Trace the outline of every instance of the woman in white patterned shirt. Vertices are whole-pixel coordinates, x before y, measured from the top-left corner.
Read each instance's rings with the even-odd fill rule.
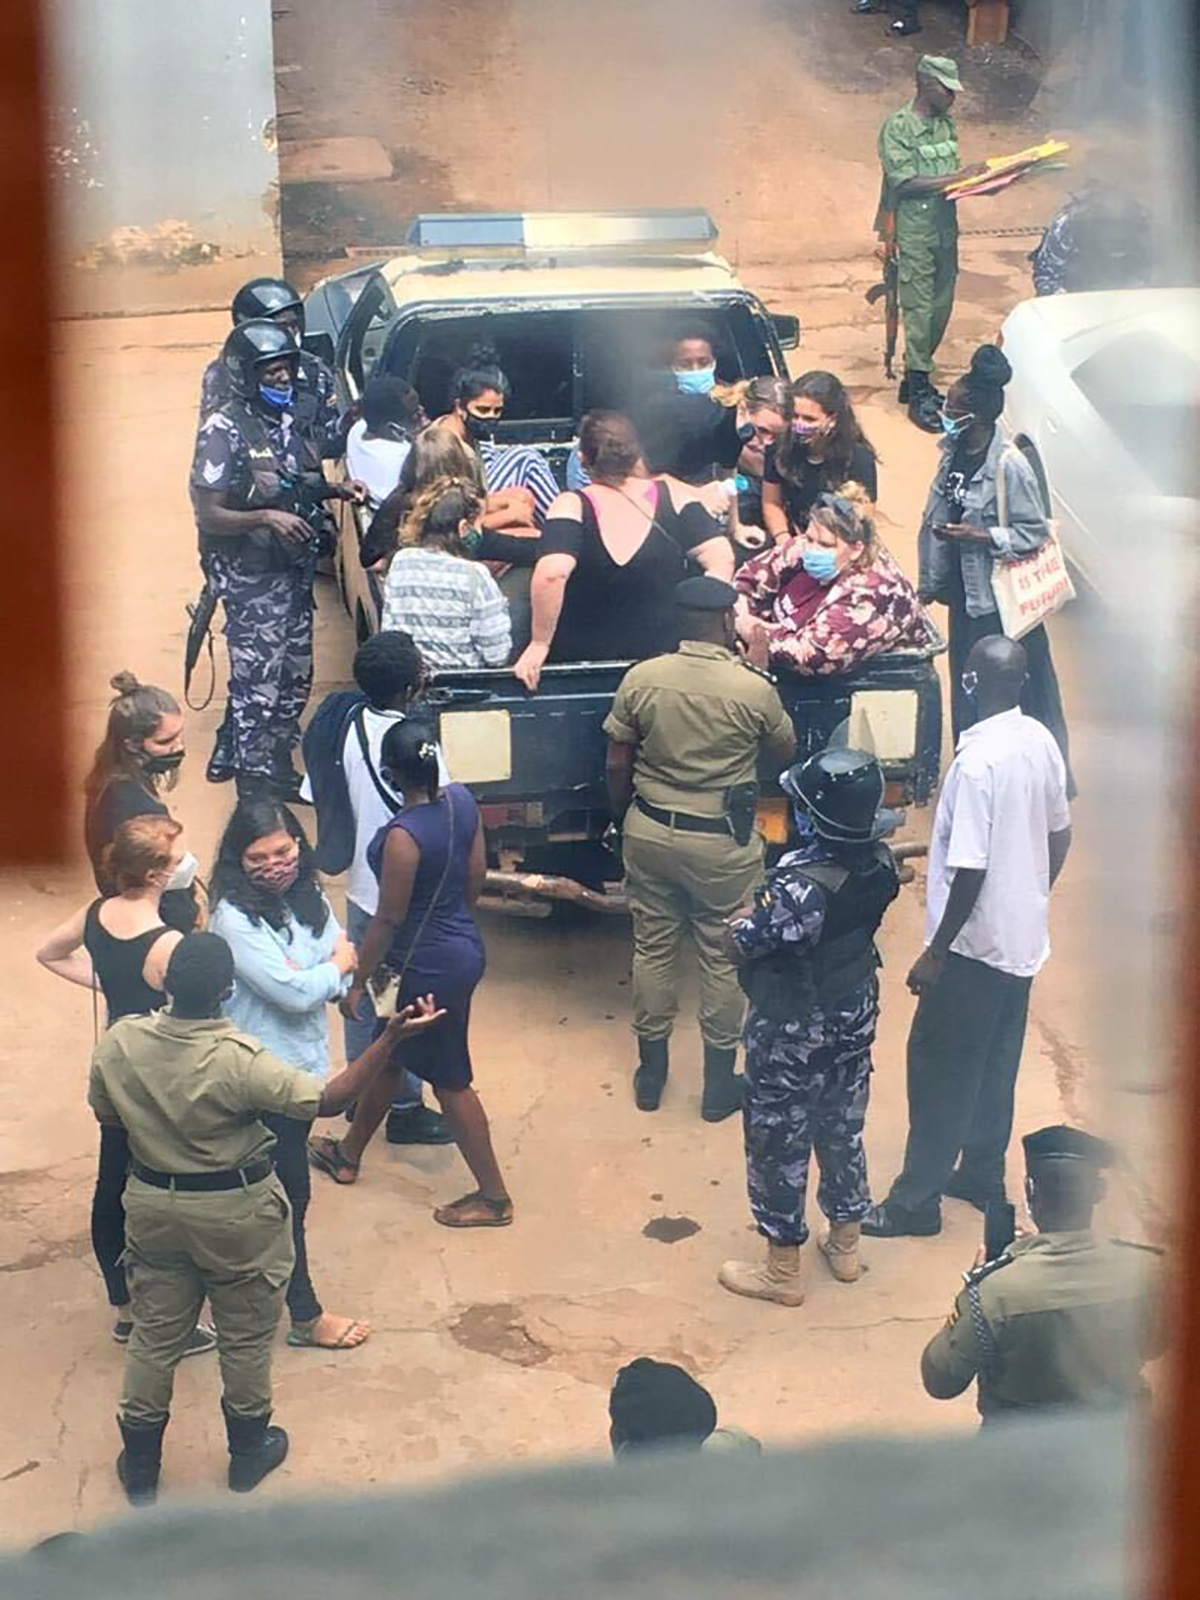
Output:
[[[444,477],[432,482],[418,494],[402,527],[399,547],[388,570],[381,621],[382,630],[404,630],[412,636],[431,670],[506,666],[513,648],[508,606],[492,574],[482,562],[471,558],[482,536],[479,525],[485,499],[476,484],[467,479]]]

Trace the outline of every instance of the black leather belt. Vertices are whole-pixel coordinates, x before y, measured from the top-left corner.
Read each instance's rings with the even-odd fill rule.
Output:
[[[258,1183],[273,1172],[274,1164],[270,1157],[265,1157],[241,1169],[180,1174],[171,1174],[148,1168],[135,1160],[130,1163],[130,1174],[147,1184],[160,1189],[182,1192],[214,1192],[235,1190]]]
[[[731,830],[726,817],[702,817],[660,808],[637,796],[634,802],[638,810],[653,820],[663,825],[687,832],[731,836]]]

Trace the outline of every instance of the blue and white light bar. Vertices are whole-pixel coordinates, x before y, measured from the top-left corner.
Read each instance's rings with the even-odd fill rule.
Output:
[[[406,242],[412,249],[455,255],[502,254],[555,255],[576,252],[615,251],[647,254],[708,250],[718,238],[716,226],[706,210],[681,208],[611,212],[561,212],[418,214],[407,231]]]

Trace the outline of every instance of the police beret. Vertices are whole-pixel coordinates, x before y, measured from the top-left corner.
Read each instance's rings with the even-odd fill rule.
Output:
[[[674,594],[676,605],[682,609],[710,612],[722,612],[734,608],[738,595],[731,585],[709,576],[697,576],[685,580],[677,585]]]
[[[1080,1161],[1098,1168],[1111,1167],[1114,1162],[1114,1151],[1110,1144],[1079,1129],[1065,1125],[1053,1125],[1024,1136],[1023,1143],[1027,1163],[1058,1159]]]

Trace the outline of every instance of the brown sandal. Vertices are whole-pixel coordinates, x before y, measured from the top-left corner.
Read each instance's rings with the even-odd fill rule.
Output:
[[[433,1214],[434,1220],[445,1226],[455,1228],[488,1227],[501,1227],[510,1225],[514,1219],[513,1203],[509,1197],[502,1199],[490,1199],[477,1191],[461,1197],[453,1203],[436,1209]]]
[[[359,1176],[359,1165],[346,1158],[338,1140],[327,1136],[317,1136],[308,1141],[308,1159],[311,1166],[327,1175],[340,1185],[347,1186],[354,1184]]]

